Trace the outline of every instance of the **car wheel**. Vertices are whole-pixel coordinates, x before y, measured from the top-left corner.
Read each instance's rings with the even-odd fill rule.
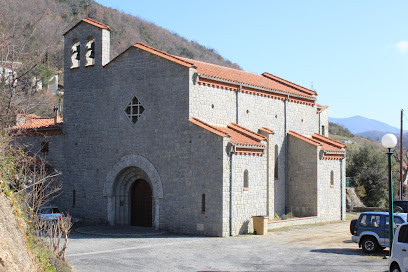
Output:
[[[362,245],[362,249],[367,253],[374,253],[378,251],[380,247],[377,241],[374,237],[365,237],[362,242],[361,245]]]
[[[355,228],[357,221],[357,219],[353,219],[352,221],[351,219],[350,226],[350,231],[353,236],[354,234]]]
[[[391,266],[390,271],[391,272],[401,272],[400,268],[399,268],[398,264],[395,263]]]
[[[394,209],[394,213],[403,213],[403,211],[404,211],[402,207],[398,206],[395,206]]]

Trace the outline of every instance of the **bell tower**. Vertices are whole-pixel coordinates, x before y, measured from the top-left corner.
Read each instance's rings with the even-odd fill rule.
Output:
[[[85,67],[90,68],[101,68],[110,61],[110,32],[111,30],[109,26],[87,17],[79,22],[65,33],[64,34],[64,42],[65,46],[64,51],[64,69],[66,72],[71,70],[80,69]]]

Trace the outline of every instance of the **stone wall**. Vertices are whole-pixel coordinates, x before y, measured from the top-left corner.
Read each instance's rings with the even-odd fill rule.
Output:
[[[341,168],[342,160],[326,160],[320,159],[318,169],[318,216],[324,218],[328,220],[336,220],[345,219],[345,208],[346,204],[345,199],[345,167],[343,167],[343,175],[341,172]],[[334,185],[330,185],[330,174],[333,170]],[[343,205],[343,210],[340,209]]]
[[[329,137],[329,124],[328,109],[324,109],[319,115],[318,113],[319,119],[319,125],[320,125],[319,129],[319,133],[327,137]]]
[[[315,146],[296,137],[289,135],[289,172],[288,205],[289,205],[288,209],[293,212],[294,216],[301,217],[316,216],[318,208],[318,198],[317,194],[318,188],[318,167],[317,163],[319,147]]]

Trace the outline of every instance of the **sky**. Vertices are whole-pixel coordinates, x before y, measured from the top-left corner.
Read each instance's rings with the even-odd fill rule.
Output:
[[[339,1],[317,0],[266,1],[256,0],[249,1],[233,0],[180,1],[150,0],[96,0],[98,3],[141,18],[178,34],[189,40],[194,41],[215,50],[225,58],[240,65],[245,71],[259,74],[268,72],[308,88],[312,88],[318,92],[318,103],[329,106],[329,117],[344,118],[358,115],[384,122],[396,127],[400,126],[400,111],[405,108],[405,114],[408,118],[408,15],[408,1],[397,1],[363,0],[355,1],[343,0]],[[404,118],[404,129],[408,128],[408,119]]]

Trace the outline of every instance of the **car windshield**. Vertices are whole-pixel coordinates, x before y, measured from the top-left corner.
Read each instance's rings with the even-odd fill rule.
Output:
[[[45,208],[41,209],[40,213],[45,214],[47,214],[60,213],[59,209],[56,207],[51,207],[49,208]]]

